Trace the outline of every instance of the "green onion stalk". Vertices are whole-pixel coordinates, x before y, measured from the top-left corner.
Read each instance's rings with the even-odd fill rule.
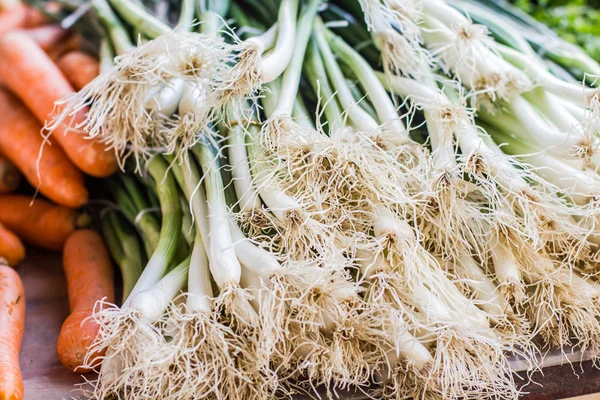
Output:
[[[112,257],[119,267],[121,274],[123,283],[122,290],[122,298],[127,299],[142,272],[143,260],[143,253],[135,230],[120,216],[118,211],[114,210],[108,210],[102,213],[101,224],[101,230],[106,243]]]
[[[106,35],[117,55],[112,68],[104,69],[102,73],[82,90],[63,100],[64,110],[49,125],[50,131],[77,112],[87,112],[87,119],[78,127],[84,130],[91,136],[98,137],[116,152],[123,168],[126,159],[133,154],[138,170],[157,149],[169,154],[176,152],[182,154],[196,139],[195,134],[205,129],[211,121],[217,119],[224,101],[222,92],[223,78],[228,72],[234,59],[233,47],[222,36],[195,32],[197,28],[208,29],[207,24],[192,24],[195,11],[195,0],[182,1],[179,18],[175,29],[147,12],[140,4],[129,0],[107,2],[100,0],[95,2],[93,9],[106,31]],[[151,40],[132,46],[139,38],[134,36],[133,29],[142,33]],[[220,29],[213,23],[210,29]]]
[[[463,153],[479,149],[478,159],[484,153],[487,159],[484,165],[478,165],[483,172],[491,166],[494,172],[486,174],[486,181],[493,175],[510,201],[507,207],[498,207],[494,220],[501,224],[501,236],[506,237],[499,242],[513,241],[509,238],[517,232],[534,242],[534,247],[545,246],[553,256],[569,260],[586,254],[586,237],[593,240],[589,223],[581,224],[581,214],[588,217],[590,211],[573,206],[563,199],[561,191],[573,189],[573,185],[564,184],[562,189],[553,182],[535,175],[532,171],[538,171],[542,176],[542,168],[531,168],[505,157],[505,161],[499,162],[502,152],[491,151],[489,144],[482,144],[471,128],[459,136]],[[530,152],[547,150],[568,164],[574,164],[573,158],[579,160],[577,165],[594,165],[594,139],[589,139],[589,131],[594,124],[587,119],[581,102],[579,106],[560,100],[545,86],[517,97],[507,106],[502,104],[496,109],[480,108],[478,116],[490,124],[521,133],[518,139],[531,145]],[[499,53],[517,67],[533,76],[530,71],[535,71],[546,77],[550,74],[539,66],[536,58],[527,58],[522,54],[498,45]],[[526,46],[523,41],[512,40],[514,47]],[[519,225],[509,213],[524,219]],[[591,96],[594,91],[585,89],[582,93],[589,92]],[[545,78],[556,83],[558,78]],[[493,259],[502,260],[498,255],[493,255]],[[507,217],[514,221],[507,224]],[[565,135],[570,130],[575,134]],[[511,274],[513,281],[517,275]]]
[[[105,212],[102,223],[107,243],[123,274],[123,306],[103,304],[94,317],[103,328],[89,355],[106,350],[93,397],[265,399],[322,384],[333,392],[341,388],[365,390],[373,380],[383,398],[518,398],[519,390],[508,364],[508,353],[520,355],[536,367],[534,336],[542,337],[542,346],[576,346],[596,352],[600,346],[596,247],[598,243],[598,90],[558,73],[557,64],[576,75],[574,67],[596,73],[595,65],[578,56],[541,55],[531,32],[541,28],[485,1],[449,0],[364,0],[323,5],[317,0],[271,0],[258,4],[184,0],[171,19],[154,16],[134,0],[97,0],[90,11],[103,26],[103,73],[82,91],[63,101],[63,111],[48,128],[86,110],[89,118],[78,127],[110,144],[123,161],[132,154],[141,177],[126,173],[111,181],[111,192],[118,209]],[[243,41],[222,23],[228,13],[234,17]],[[507,18],[521,25],[509,30]]]
[[[379,75],[393,93],[413,97],[415,104],[421,104],[428,124],[440,124],[440,128],[430,127],[429,131],[433,154],[434,164],[439,165],[439,145],[435,140],[434,132],[446,132],[450,147],[442,158],[445,164],[458,167],[458,180],[463,189],[455,188],[458,193],[465,193],[464,200],[477,207],[465,215],[461,209],[455,198],[445,203],[449,212],[441,210],[436,213],[446,218],[441,225],[433,221],[426,221],[423,230],[450,227],[444,234],[451,240],[453,249],[446,249],[437,255],[445,258],[449,255],[462,256],[450,252],[461,249],[455,243],[463,243],[465,249],[469,250],[479,257],[484,256],[491,241],[497,243],[497,236],[489,234],[495,229],[520,235],[523,241],[530,242],[533,247],[539,249],[550,246],[571,252],[574,246],[577,253],[585,243],[586,231],[564,215],[573,212],[571,205],[559,196],[558,188],[551,183],[540,179],[530,169],[500,152],[494,151],[479,133],[469,111],[454,89],[445,89],[449,96],[441,92],[433,91],[421,84],[399,77],[391,78]],[[463,228],[458,235],[452,235],[453,221]],[[453,152],[454,145],[461,149],[462,156],[455,159]],[[454,176],[446,172],[438,176],[451,184],[448,178]],[[444,237],[432,240],[437,245],[443,244]],[[496,214],[488,213],[489,208],[497,210]],[[469,180],[465,182],[462,177],[466,172]],[[522,285],[517,293],[523,293]],[[430,211],[435,211],[435,207],[431,207]]]
[[[226,202],[216,154],[210,144],[197,145],[185,164],[181,164],[172,156],[168,158],[170,168],[177,182],[193,223],[192,231],[194,238],[188,268],[180,278],[183,284],[176,287],[183,290],[178,298],[170,294],[164,298],[167,307],[162,307],[159,323],[167,340],[154,350],[154,355],[145,362],[144,379],[139,388],[155,397],[172,399],[187,398],[202,393],[204,397],[246,398],[250,397],[265,398],[274,390],[277,382],[271,382],[272,375],[257,366],[256,358],[257,314],[249,302],[250,296],[240,288],[241,268],[232,243]],[[164,384],[165,380],[170,382],[168,389]],[[156,291],[163,293],[162,288],[156,287]]]
[[[379,53],[385,71],[391,74],[398,74],[418,78],[422,77],[423,73],[427,73],[428,66],[432,62],[430,54],[421,46],[422,40],[421,30],[419,26],[421,13],[420,2],[416,1],[405,2],[399,1],[359,0],[363,13],[363,17],[373,42]]]
[[[83,90],[62,101],[64,108],[47,127],[51,131],[75,113],[87,111],[87,120],[77,126],[93,137],[98,137],[116,151],[122,163],[130,156],[134,156],[137,168],[158,149],[166,154],[182,155],[196,142],[196,133],[207,131],[210,124],[227,118],[226,103],[241,105],[249,98],[254,99],[264,83],[272,82],[282,74],[290,60],[293,51],[299,0],[287,0],[280,3],[277,22],[262,35],[241,41],[225,26],[222,18],[227,12],[229,2],[198,4],[193,0],[181,2],[176,28],[147,12],[141,4],[131,0],[97,1],[93,8],[117,54],[114,67],[106,70]],[[150,40],[133,47],[130,43],[139,41],[134,32],[142,34]],[[194,15],[198,15],[199,23],[193,24]],[[240,113],[245,107],[236,107]],[[225,35],[214,34],[221,30]]]
[[[595,323],[591,316],[595,312],[593,304],[594,290],[575,293],[579,284],[596,285],[590,278],[582,279],[576,271],[579,265],[590,265],[590,243],[595,241],[596,218],[594,204],[596,157],[596,89],[567,81],[554,75],[542,63],[507,45],[494,44],[499,54],[507,61],[524,72],[538,87],[512,99],[497,110],[480,109],[477,116],[486,126],[495,142],[504,146],[500,149],[490,140],[485,144],[498,155],[507,153],[526,165],[526,169],[535,173],[530,182],[530,187],[538,187],[541,195],[532,198],[546,209],[546,218],[539,218],[539,222],[547,225],[548,229],[540,230],[542,238],[546,236],[544,252],[535,254],[528,244],[512,250],[522,278],[528,286],[528,312],[535,332],[539,332],[550,345],[563,347],[568,343],[564,331],[570,327],[584,347],[597,347],[593,333]],[[515,245],[509,230],[500,241],[506,249]],[[564,315],[562,310],[569,310],[578,303],[582,313]],[[502,255],[496,254],[494,263],[502,266]]]
[[[499,2],[495,1],[476,2],[460,0],[452,0],[450,4],[469,14],[473,20],[489,27],[492,34],[496,40],[518,50],[523,53],[544,58],[549,64],[552,70],[566,77],[571,75],[574,80],[584,80],[589,84],[593,84],[594,80],[593,76],[585,76],[589,74],[597,74],[600,69],[600,65],[580,47],[572,44],[558,35],[548,26],[544,25],[506,1]],[[562,74],[566,71],[568,75]],[[535,52],[531,51],[532,47]]]
[[[549,342],[563,346],[567,343],[559,332],[571,323],[580,332],[579,339],[590,346],[592,323],[582,327],[582,320],[588,320],[587,311],[565,323],[555,302],[545,300],[536,290],[523,296],[527,281],[523,274],[532,265],[552,265],[566,262],[567,270],[580,263],[589,264],[589,242],[594,240],[595,218],[591,210],[581,207],[581,203],[593,203],[589,185],[587,191],[581,191],[596,164],[595,111],[595,89],[587,89],[554,76],[538,57],[533,56],[526,42],[513,34],[507,45],[496,43],[487,35],[486,28],[499,30],[501,25],[492,13],[479,18],[488,21],[488,26],[476,25],[440,1],[422,4],[422,21],[427,30],[423,31],[424,44],[440,62],[445,71],[454,75],[470,90],[484,89],[487,100],[476,110],[478,118],[496,131],[511,132],[512,144],[518,141],[528,148],[529,154],[515,152],[519,160],[508,157],[495,145],[477,132],[480,128],[462,129],[455,134],[463,154],[471,153],[469,170],[480,184],[489,185],[491,177],[502,191],[501,204],[493,200],[491,247],[489,257],[497,278],[512,287],[520,287],[514,301],[527,302],[530,295],[536,300],[531,309],[544,310],[548,318],[530,317],[535,332],[545,331]],[[564,165],[583,173],[571,174],[578,179],[561,179],[546,170],[558,170],[550,165]],[[540,287],[558,288],[563,285],[551,279],[549,268],[537,271]],[[543,252],[535,262],[528,257],[518,258],[524,246],[529,254],[543,248]],[[563,198],[571,192],[579,203]],[[493,134],[494,139],[505,144],[501,135]],[[533,90],[526,81],[540,85]],[[576,194],[588,192],[581,197]],[[556,322],[545,323],[546,319]]]
[[[296,45],[292,59],[281,80],[281,85],[275,84],[269,86],[271,93],[265,96],[262,103],[267,119],[258,132],[251,130],[259,135],[253,138],[249,148],[250,162],[256,189],[270,215],[275,216],[273,224],[278,233],[277,238],[287,253],[299,259],[310,259],[315,249],[323,254],[336,247],[330,234],[331,228],[318,217],[325,214],[319,210],[321,204],[308,192],[303,193],[294,189],[296,184],[290,177],[295,171],[288,172],[288,166],[293,165],[289,160],[301,160],[305,149],[313,139],[319,135],[314,128],[302,125],[293,120],[293,115],[298,112],[296,102],[304,57],[312,29],[313,20],[320,2],[316,0],[309,2],[303,11],[298,23]],[[300,118],[306,123],[308,118]]]
[[[126,395],[135,391],[138,384],[143,381],[142,366],[145,361],[150,359],[153,349],[159,348],[164,339],[155,323],[166,307],[163,302],[158,302],[156,297],[147,295],[168,273],[185,267],[185,262],[174,268],[174,259],[180,241],[182,217],[180,201],[175,180],[168,171],[168,165],[159,157],[155,157],[148,164],[148,174],[155,183],[160,205],[162,218],[158,240],[154,249],[149,255],[148,261],[121,307],[106,304],[94,314],[94,318],[102,327],[87,356],[97,351],[106,351],[94,389],[94,396],[101,398],[114,394]],[[135,210],[136,201],[132,195],[130,203],[134,205],[131,209]]]
[[[514,132],[523,132],[518,136],[535,151],[549,151],[556,157],[568,163],[576,162],[583,169],[595,169],[597,145],[595,135],[596,123],[582,103],[576,104],[583,94],[590,99],[596,94],[594,89],[578,89],[577,94],[567,95],[567,101],[559,99],[549,86],[542,84],[542,88],[537,88],[500,101],[496,101],[497,105],[480,107],[477,116],[486,122],[502,129],[510,128]],[[581,239],[585,235],[581,227],[571,223],[570,218],[561,218],[560,213],[577,215],[580,211],[568,208],[565,204],[555,200],[557,189],[551,184],[542,184],[543,188],[535,196],[531,196],[523,179],[506,179],[511,175],[507,175],[502,178],[502,186],[517,194],[519,202],[535,210],[542,199],[551,201],[544,212],[550,216],[543,216],[539,211],[532,213],[522,212],[521,215],[533,215],[535,225],[525,222],[525,234],[540,244],[544,241],[537,239],[540,234],[557,238],[564,241]],[[537,57],[528,57],[532,50],[526,51],[528,43],[513,32],[509,41],[513,48],[494,42],[490,38],[468,35],[460,40],[467,39],[478,46],[473,46],[486,61],[495,59],[484,55],[491,49],[515,67],[523,74],[527,74],[535,82],[540,76],[547,81],[562,87],[566,85],[573,88],[572,84],[563,82],[550,74]],[[456,26],[461,26],[476,30],[485,30],[485,27],[475,25],[442,2],[433,2],[438,4],[439,8],[434,10],[432,5],[422,5],[423,20],[428,20],[442,22],[450,17],[455,18]],[[494,14],[487,13],[484,19],[489,22],[490,29],[500,29],[501,24]],[[561,225],[557,233],[538,228],[548,219],[553,220],[551,227]],[[440,28],[427,34],[441,34],[444,29]],[[469,87],[469,82],[465,75],[461,81]],[[464,144],[472,149],[475,142]],[[532,227],[542,232],[536,235]],[[573,235],[565,234],[569,230],[573,231]],[[575,253],[582,247],[577,244]],[[447,11],[447,15],[442,15],[441,10]],[[542,191],[550,191],[549,196]],[[528,201],[525,197],[531,197],[532,201]],[[480,74],[485,72],[482,66]],[[451,71],[458,75],[460,71]],[[429,46],[426,39],[424,45]],[[445,51],[451,49],[450,44]],[[537,183],[541,180],[533,178]]]
[[[368,383],[370,366],[363,351],[364,342],[368,341],[368,324],[361,322],[364,318],[352,307],[359,299],[356,289],[344,270],[346,263],[334,245],[335,237],[323,229],[325,212],[311,207],[311,193],[304,193],[295,186],[286,186],[292,182],[284,171],[276,170],[287,157],[293,158],[302,147],[312,143],[307,139],[320,136],[297,102],[297,96],[304,55],[312,29],[312,24],[319,2],[311,1],[303,10],[298,22],[294,53],[281,81],[268,86],[271,92],[262,102],[268,119],[261,130],[251,126],[246,145],[248,161],[243,170],[251,172],[252,180],[238,172],[244,156],[240,157],[232,172],[237,198],[259,198],[264,203],[263,214],[273,222],[274,233],[271,240],[278,242],[274,247],[282,263],[280,270],[260,275],[263,280],[269,279],[270,295],[266,295],[258,307],[271,309],[273,301],[283,302],[284,308],[277,304],[276,309],[289,315],[283,315],[283,324],[269,313],[263,313],[266,341],[275,341],[274,363],[284,371],[289,370],[292,376],[300,380],[331,385],[360,385]],[[244,265],[242,278],[257,291],[259,282],[249,274],[250,268]],[[340,340],[340,333],[352,326],[357,330],[352,339]],[[234,230],[240,241],[244,239],[239,228]],[[264,235],[258,235],[254,240],[264,239]],[[311,366],[306,370],[300,369],[302,365]],[[298,314],[287,314],[292,309]],[[294,121],[292,117],[298,117],[298,123]],[[282,158],[278,162],[275,153]],[[244,184],[235,181],[245,179]],[[242,209],[246,203],[238,203]],[[263,152],[257,151],[262,146]]]
[[[592,166],[596,165],[597,141],[595,137],[598,102],[597,90],[593,88],[582,89],[580,85],[554,76],[543,61],[535,55],[525,39],[513,33],[509,41],[515,48],[494,41],[489,35],[489,29],[501,29],[502,19],[489,12],[482,19],[490,25],[475,24],[458,10],[441,0],[430,2],[416,2],[415,22],[421,25],[420,36],[424,45],[445,72],[460,80],[467,88],[475,93],[475,97],[494,114],[499,109],[507,109],[523,126],[529,136],[539,144],[540,148],[552,147],[563,158],[580,158]],[[549,96],[523,98],[523,94],[532,90],[536,86],[541,86],[546,92],[568,99],[571,103],[590,111],[590,116],[579,122],[573,119],[562,104]],[[388,15],[394,15],[394,1],[388,6]],[[597,71],[586,71],[594,76]],[[549,119],[551,123],[545,123],[544,119]],[[470,13],[472,7],[467,7]],[[367,17],[370,12],[366,10]]]
[[[481,284],[494,289],[491,293],[477,292],[479,298],[474,302],[455,289],[444,269],[430,252],[419,243],[409,219],[404,221],[404,213],[396,214],[397,206],[394,201],[382,202],[375,197],[370,199],[372,205],[371,226],[364,234],[369,239],[356,250],[367,289],[366,297],[382,327],[388,334],[388,363],[383,364],[380,373],[388,383],[390,392],[412,390],[417,394],[460,391],[460,378],[441,367],[441,359],[456,366],[458,370],[469,374],[467,365],[457,366],[468,359],[469,348],[475,343],[482,345],[475,363],[492,364],[500,369],[490,373],[485,372],[477,376],[478,384],[484,391],[493,388],[512,393],[513,385],[507,367],[507,361],[501,354],[503,348],[511,348],[514,344],[516,334],[505,339],[491,327],[501,321],[512,327],[508,314],[511,312],[509,303],[501,296],[493,283],[468,254],[461,260],[470,267],[471,279],[475,276],[483,280]],[[408,79],[430,113],[444,111],[437,91]],[[336,37],[332,49],[345,51],[338,55],[340,59],[354,67],[353,72],[377,77],[373,70],[368,74],[355,66],[360,56],[341,43],[341,39]],[[433,158],[439,164],[438,168],[454,163],[454,150],[445,149],[440,136],[430,139],[439,141],[431,145],[441,154]],[[459,314],[461,308],[453,309],[458,303],[472,312],[461,327],[444,321],[443,315]],[[433,332],[418,324],[431,318],[430,312],[439,312],[439,326]],[[439,118],[428,116],[427,120],[430,133],[434,129],[448,129]],[[426,346],[436,342],[438,348],[453,348],[449,353],[440,352],[431,354]],[[402,364],[405,372],[408,364],[412,380],[401,375],[395,376],[393,371],[400,371]],[[342,105],[345,90],[336,85]],[[407,304],[421,304],[411,312],[407,311]],[[326,67],[333,72],[329,75],[335,80],[336,73],[329,62]],[[442,105],[452,111],[451,105],[447,99]],[[449,297],[436,298],[437,293],[447,293]],[[321,44],[322,53],[327,55],[327,48]],[[489,337],[487,341],[480,341],[481,335]],[[415,276],[418,282],[412,283],[410,278]],[[403,316],[394,321],[390,316]],[[421,296],[431,291],[433,296]],[[427,186],[426,180],[419,185]],[[422,378],[429,375],[430,380]],[[351,110],[348,118],[352,119]],[[391,101],[385,92],[386,99]]]

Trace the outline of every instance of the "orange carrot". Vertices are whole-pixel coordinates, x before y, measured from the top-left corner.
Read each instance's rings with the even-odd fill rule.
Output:
[[[24,195],[2,195],[0,199],[0,222],[26,242],[45,249],[60,251],[69,235],[78,228],[89,225],[89,216],[74,210],[53,204],[41,198],[33,199]]]
[[[104,298],[109,302],[113,303],[115,297],[114,292],[113,271],[110,257],[100,234],[91,230],[79,230],[70,236],[65,245],[63,255],[63,267],[66,275],[70,309],[71,313],[63,324],[57,343],[57,354],[62,364],[72,371],[82,373],[91,372],[91,369],[82,368],[85,356],[97,335],[100,327],[98,323],[91,318],[96,302]],[[102,356],[101,353],[94,356]]]
[[[80,90],[91,81],[99,75],[99,62],[93,57],[80,51],[71,51],[60,58],[56,64],[76,90]]]
[[[38,188],[40,192],[55,202],[68,207],[76,208],[81,206],[87,202],[88,193],[84,186],[83,175],[70,161],[59,146],[55,144],[44,146],[42,154],[38,164],[40,150],[43,144],[43,139],[40,133],[41,125],[19,100],[7,91],[0,89],[0,150],[24,175],[34,188]]]
[[[27,10],[24,24],[23,25],[24,28],[32,28],[42,26],[51,23],[50,19],[41,11],[35,7],[28,7]]]
[[[25,249],[20,239],[13,233],[0,224],[0,258],[4,258],[10,266],[14,267],[22,261],[25,256]]]
[[[19,362],[19,355],[24,332],[25,320],[25,294],[23,284],[17,272],[8,266],[0,265],[0,400],[22,400],[24,391]]]
[[[52,60],[56,61],[62,57],[62,56],[71,51],[79,51],[84,45],[84,38],[79,33],[75,32],[71,32],[68,37],[63,40],[59,41],[54,47],[47,52],[49,56]]]
[[[19,30],[33,40],[46,52],[53,50],[59,43],[69,36],[69,32],[58,25],[46,25],[37,27]]]
[[[24,4],[20,4],[12,8],[4,10],[0,10],[0,35],[20,28],[24,25],[26,18],[27,12],[27,8]]]
[[[61,7],[59,3],[52,1],[48,1],[43,3],[37,3],[43,7],[43,10],[40,10],[39,8],[31,6],[27,7],[27,11],[24,26],[26,28],[31,28],[49,24],[52,23],[51,19],[46,15],[42,12],[45,11],[49,13],[58,13]]]
[[[9,193],[13,191],[19,186],[21,178],[21,174],[14,164],[10,162],[7,158],[0,154],[0,194],[4,194]]]
[[[74,93],[73,88],[47,54],[30,38],[20,32],[11,32],[0,37],[0,77],[10,89],[22,99],[26,105],[42,123],[54,112],[54,105],[56,101]],[[59,126],[53,133],[54,138],[71,160],[76,165],[83,171],[93,176],[100,177],[109,176],[117,170],[117,164],[115,154],[107,150],[106,146],[98,141],[87,139],[83,133],[71,131],[69,125],[75,126],[86,120],[85,111],[82,111]]]

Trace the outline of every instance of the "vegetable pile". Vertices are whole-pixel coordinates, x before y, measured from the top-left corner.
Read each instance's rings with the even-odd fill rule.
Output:
[[[87,18],[97,26],[101,71],[95,79],[94,63],[85,54],[62,58],[57,68],[33,40],[13,31],[0,37],[0,78],[26,104],[4,95],[15,115],[31,112],[35,117],[20,119],[20,131],[39,132],[38,120],[79,170],[96,177],[108,177],[118,164],[122,171],[104,181],[111,204],[99,214],[105,244],[122,272],[122,303],[115,302],[108,259],[99,237],[89,230],[72,233],[65,247],[65,266],[70,294],[71,311],[58,344],[60,360],[74,371],[98,371],[86,392],[90,398],[159,399],[271,399],[324,387],[331,398],[340,390],[361,391],[382,398],[518,399],[521,385],[511,371],[509,357],[521,357],[535,370],[547,349],[600,351],[600,284],[597,279],[600,211],[600,95],[595,83],[600,65],[585,52],[504,2],[460,0],[368,0],[346,1],[297,0],[157,2],[152,8],[134,0],[95,0],[60,19]],[[85,203],[85,197],[64,199],[39,179],[48,170],[38,163],[27,179],[51,200],[74,207]],[[0,222],[32,241],[40,237],[2,217],[2,202],[18,202],[17,196],[0,197]],[[61,80],[60,67],[79,91]],[[91,267],[79,272],[78,262]]]

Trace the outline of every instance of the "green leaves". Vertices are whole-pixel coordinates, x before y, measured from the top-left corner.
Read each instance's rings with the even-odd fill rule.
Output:
[[[536,1],[530,0],[511,0],[511,2],[537,19],[550,27],[554,30],[564,39],[580,46],[593,58],[597,60],[600,59],[600,12],[597,8],[600,4],[600,0],[540,0]]]

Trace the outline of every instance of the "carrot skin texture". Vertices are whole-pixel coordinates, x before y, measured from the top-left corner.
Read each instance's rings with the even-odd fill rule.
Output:
[[[0,151],[22,172],[29,183],[47,197],[57,203],[72,208],[78,208],[87,202],[88,193],[85,187],[83,175],[70,161],[59,146],[55,144],[45,144],[40,132],[41,125],[19,100],[7,91],[0,88]],[[44,146],[38,168],[37,162],[42,145]]]
[[[4,258],[8,263],[9,266],[13,267],[17,265],[24,259],[25,255],[25,248],[22,242],[16,235],[1,224],[0,225],[0,258]]]
[[[27,13],[27,6],[21,4],[17,6],[8,10],[0,11],[0,35],[23,27],[26,21]]]
[[[62,56],[56,64],[76,90],[80,90],[99,75],[99,62],[93,57],[85,53],[78,51],[71,51]]]
[[[114,296],[113,269],[110,257],[102,236],[98,232],[88,229],[82,229],[71,234],[65,244],[63,254],[63,266],[67,279],[67,285],[69,296],[69,305],[72,312],[83,309],[92,309],[98,300],[107,297],[106,301],[114,303]]]
[[[60,251],[71,233],[76,230],[82,218],[78,211],[53,204],[41,198],[32,199],[31,197],[23,195],[1,195],[0,200],[0,222],[24,241],[41,248],[56,251]]]
[[[91,230],[81,230],[73,233],[66,242],[63,254],[63,265],[67,281],[69,301],[71,313],[63,324],[57,343],[57,354],[62,364],[73,372],[82,373],[91,372],[91,369],[82,368],[87,351],[94,341],[100,328],[99,324],[91,318],[96,302],[102,299],[111,303],[115,300],[112,264],[104,242],[100,234]],[[93,358],[103,355],[95,354]]]
[[[16,271],[7,266],[0,265],[0,400],[19,400],[23,399],[23,385],[19,362],[19,355],[23,337],[25,322],[25,293],[22,281]]]
[[[56,347],[57,355],[61,363],[68,369],[73,372],[81,374],[92,372],[92,368],[83,368],[85,357],[89,348],[93,343],[100,330],[100,326],[97,322],[90,318],[93,314],[93,310],[81,310],[71,313],[64,322],[61,328]],[[97,352],[90,359],[96,359],[103,356],[103,352]]]
[[[73,94],[74,90],[53,61],[40,47],[37,43],[21,32],[11,32],[0,37],[0,80],[18,96],[32,112],[40,122],[44,123],[59,109],[55,107],[55,102]],[[115,154],[99,141],[87,138],[83,132],[77,132],[70,126],[76,126],[86,120],[86,112],[83,110],[57,126],[52,135],[56,141],[75,165],[84,172],[95,177],[106,177],[115,172],[118,168]]]
[[[21,179],[21,174],[14,164],[11,162],[4,156],[0,154],[0,194],[4,194],[9,193],[15,190],[19,186]]]

